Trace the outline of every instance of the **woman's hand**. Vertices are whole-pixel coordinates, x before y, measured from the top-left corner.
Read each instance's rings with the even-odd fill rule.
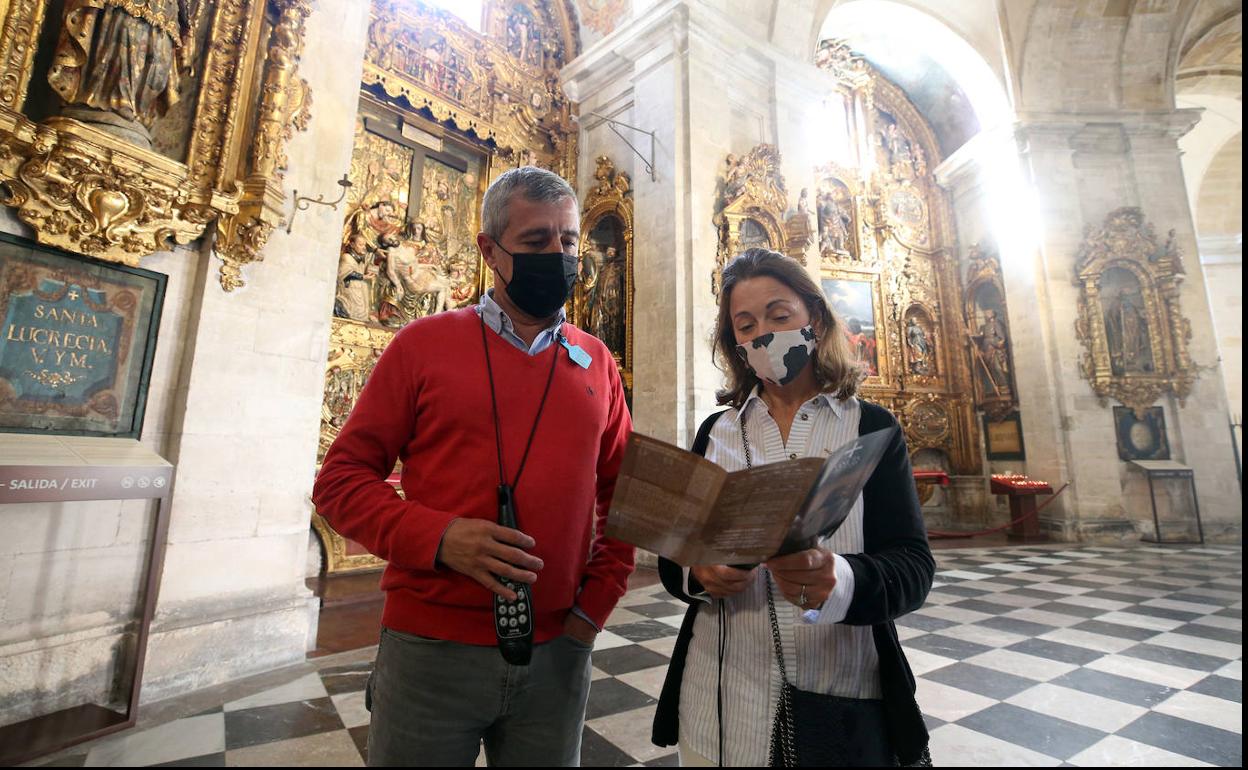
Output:
[[[804,609],[820,608],[831,594],[836,585],[835,560],[832,552],[822,548],[814,548],[771,559],[766,564],[786,600]]]
[[[757,567],[747,571],[724,565],[690,567],[690,572],[713,598],[722,599],[739,593],[746,589],[753,581],[757,572]]]

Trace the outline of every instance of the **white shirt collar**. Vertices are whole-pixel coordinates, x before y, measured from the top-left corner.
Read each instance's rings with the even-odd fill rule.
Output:
[[[838,419],[844,417],[847,406],[845,400],[837,399],[832,393],[822,392],[808,402],[823,403],[830,407]],[[739,411],[739,415],[744,418],[747,412],[755,401],[762,403],[761,395],[762,389],[761,385],[757,385],[749,395]]]
[[[482,316],[490,327],[497,333],[501,334],[505,331],[514,333],[514,323],[493,297],[493,289],[489,289],[481,295],[479,306]],[[538,335],[557,334],[566,319],[566,310],[561,307],[553,323]]]

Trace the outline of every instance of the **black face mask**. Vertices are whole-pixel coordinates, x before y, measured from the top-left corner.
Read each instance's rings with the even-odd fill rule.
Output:
[[[548,253],[512,253],[505,250],[495,241],[497,248],[513,258],[513,275],[511,281],[503,280],[507,295],[518,309],[535,318],[544,319],[553,316],[568,300],[572,287],[578,277],[577,257],[560,252]]]

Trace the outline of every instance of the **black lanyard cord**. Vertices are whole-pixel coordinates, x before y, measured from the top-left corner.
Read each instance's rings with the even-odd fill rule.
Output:
[[[487,337],[485,320],[482,313],[481,320],[482,337],[489,381],[495,432],[500,485],[506,486],[500,421]],[[528,458],[539,422],[553,382],[553,377],[558,359],[558,349],[553,351],[552,362],[543,394],[525,448],[520,465],[510,488],[514,491],[520,479]]]

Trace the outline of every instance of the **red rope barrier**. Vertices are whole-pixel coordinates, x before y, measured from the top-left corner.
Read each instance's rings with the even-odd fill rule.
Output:
[[[994,534],[1012,527],[1039,513],[1059,496],[1070,484],[1066,483],[1060,488],[1047,500],[1041,504],[1033,511],[1009,522],[1004,525],[990,529],[973,532],[951,532],[935,530],[928,530],[929,539],[933,538],[938,539],[969,538]]]

